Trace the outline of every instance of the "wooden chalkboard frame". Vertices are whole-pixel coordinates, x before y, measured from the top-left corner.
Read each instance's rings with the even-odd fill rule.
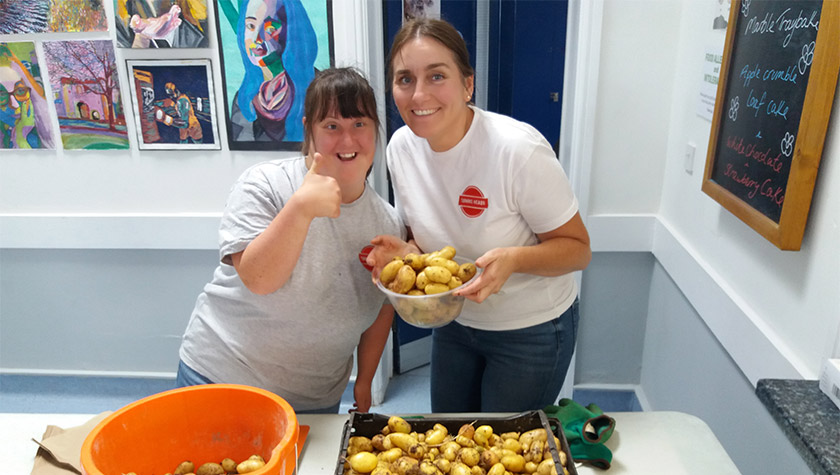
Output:
[[[719,154],[718,145],[723,121],[726,117],[726,107],[724,103],[729,82],[733,48],[737,38],[742,0],[732,0],[710,137],[702,188],[704,192],[781,250],[800,250],[823,148],[840,68],[840,1],[825,0],[822,5],[813,61],[807,86],[780,217],[778,223],[711,179],[713,170]]]

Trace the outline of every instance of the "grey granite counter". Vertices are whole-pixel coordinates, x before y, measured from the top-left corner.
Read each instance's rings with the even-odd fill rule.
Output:
[[[793,380],[763,379],[758,381],[756,393],[810,468],[817,474],[840,474],[840,410],[820,389],[817,380]]]

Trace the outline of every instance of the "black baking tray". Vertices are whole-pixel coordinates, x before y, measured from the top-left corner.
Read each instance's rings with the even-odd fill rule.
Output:
[[[524,432],[532,429],[543,428],[552,433],[561,441],[561,447],[557,447],[553,438],[547,439],[558,474],[563,474],[563,467],[560,463],[558,451],[565,452],[567,460],[566,469],[570,475],[578,475],[571,453],[560,422],[554,418],[549,418],[542,409],[508,416],[498,416],[479,414],[468,416],[441,414],[443,415],[400,415],[418,432],[424,432],[432,428],[437,423],[444,425],[450,433],[456,434],[463,424],[474,423],[475,427],[486,424],[493,427],[493,432],[499,434],[506,432]],[[335,471],[335,475],[343,475],[350,436],[364,436],[370,438],[379,433],[385,427],[390,416],[376,413],[352,413],[344,427]]]

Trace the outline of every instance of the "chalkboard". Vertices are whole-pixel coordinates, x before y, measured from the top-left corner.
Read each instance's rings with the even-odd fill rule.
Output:
[[[731,7],[702,190],[782,250],[798,250],[801,244],[823,147],[840,66],[840,2],[828,0],[733,0]]]

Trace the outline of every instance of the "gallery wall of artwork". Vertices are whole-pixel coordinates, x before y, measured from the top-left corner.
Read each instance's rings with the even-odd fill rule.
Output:
[[[128,30],[152,16],[138,6],[92,0],[104,10],[107,28],[69,31],[69,27],[49,29],[50,21],[40,20],[38,28],[23,20],[37,17],[32,13],[8,14],[14,0],[2,0],[0,14],[0,83],[9,93],[8,106],[0,116],[6,142],[0,141],[0,247],[129,246],[149,248],[215,247],[215,232],[230,186],[245,169],[263,160],[300,155],[300,144],[295,136],[294,102],[279,93],[284,82],[288,91],[305,91],[305,78],[296,62],[309,63],[313,71],[331,65],[357,67],[370,79],[378,95],[381,116],[385,114],[381,5],[367,0],[286,0],[280,3],[303,8],[311,26],[304,36],[317,41],[317,53],[287,58],[303,46],[292,46],[294,31],[290,22],[282,60],[286,77],[271,72],[278,70],[276,48],[267,42],[284,39],[269,34],[277,28],[269,17],[247,35],[245,22],[236,23],[249,9],[239,0],[209,0],[202,10],[193,2],[160,5],[154,12],[189,12],[177,27],[190,23],[190,41],[197,41],[195,31],[202,32],[207,47],[174,47],[176,34],[160,25],[145,47],[127,47],[146,29]],[[377,190],[388,189],[383,160],[376,160],[371,178]],[[17,5],[50,4],[50,0],[17,0]],[[20,91],[21,101],[13,97],[17,83]],[[33,29],[12,33],[11,27]],[[259,1],[266,6],[277,2]]]
[[[40,149],[87,150],[118,149],[159,150],[222,149],[218,124],[224,125],[229,150],[298,150],[302,141],[301,120],[304,91],[316,71],[334,64],[331,0],[215,0],[147,0],[29,0],[2,0],[0,10],[0,149]],[[221,108],[216,100],[213,71],[220,80]]]

